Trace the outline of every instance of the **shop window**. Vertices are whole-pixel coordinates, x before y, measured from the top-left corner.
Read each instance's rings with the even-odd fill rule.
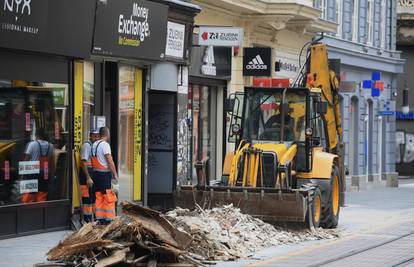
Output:
[[[193,101],[193,149],[194,147],[193,156],[193,162],[203,162],[206,166],[205,170],[207,171],[206,175],[209,177],[214,177],[215,173],[215,133],[216,125],[214,124],[216,121],[216,110],[215,103],[216,105],[214,90],[212,87],[195,85],[192,85]],[[196,176],[195,169],[193,175]]]
[[[83,95],[83,141],[89,140],[89,133],[93,125],[93,116],[95,111],[94,100],[94,66],[92,62],[84,61],[84,72]]]
[[[39,202],[62,199],[66,199],[69,185],[68,178],[68,140],[69,136],[68,127],[68,85],[38,82],[16,81],[8,81],[0,80],[0,87],[0,205],[6,205],[24,203]]]
[[[119,109],[118,142],[118,168],[120,179],[120,191],[119,198],[125,200],[132,200],[133,187],[134,163],[134,98],[135,78],[134,76],[136,67],[123,65],[119,67]]]

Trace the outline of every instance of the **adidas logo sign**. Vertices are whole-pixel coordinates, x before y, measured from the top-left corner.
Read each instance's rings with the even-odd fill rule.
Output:
[[[246,69],[256,69],[267,70],[268,66],[264,64],[264,63],[260,55],[258,55],[254,58],[247,64]]]

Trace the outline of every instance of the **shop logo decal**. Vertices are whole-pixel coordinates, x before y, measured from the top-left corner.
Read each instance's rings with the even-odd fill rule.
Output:
[[[201,72],[205,75],[216,76],[216,68],[215,64],[214,51],[213,46],[208,46],[205,51],[205,53],[203,59],[203,64],[201,68]]]
[[[207,40],[208,38],[208,34],[209,33],[205,32],[201,35],[203,40]]]
[[[118,45],[138,47],[144,42],[146,38],[150,36],[150,26],[148,22],[149,12],[149,8],[139,6],[137,3],[134,3],[132,9],[132,13],[129,18],[121,14],[119,15],[118,28],[118,32],[120,35],[118,39]]]
[[[268,68],[268,67],[263,61],[260,55],[258,55],[250,61],[246,67],[246,69],[256,69],[267,70]]]
[[[31,10],[30,3],[31,5],[31,0],[8,0],[4,0],[4,11],[10,10],[8,11],[17,13],[21,12],[21,14],[24,14],[25,10],[27,11],[27,15],[29,15],[31,14]],[[23,1],[23,5],[22,3]]]
[[[3,10],[6,12],[11,12],[13,17],[14,21],[13,23],[9,21],[5,22],[1,22],[1,30],[26,33],[30,34],[37,35],[39,31],[39,28],[32,25],[31,26],[25,25],[21,22],[19,22],[19,15],[30,16],[31,14],[31,0],[4,0]]]

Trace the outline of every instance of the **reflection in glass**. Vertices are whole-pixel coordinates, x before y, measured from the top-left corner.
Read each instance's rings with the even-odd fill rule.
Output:
[[[130,66],[120,66],[119,71],[119,111],[118,146],[118,172],[120,180],[119,183],[119,200],[132,200],[133,186],[134,150],[134,87],[135,83],[134,74],[135,68]]]
[[[21,203],[40,202],[67,198],[68,186],[68,165],[67,157],[68,121],[67,117],[68,95],[68,86],[64,84],[59,84],[19,81],[11,81],[7,82],[3,80],[0,84],[0,205],[5,205]]]

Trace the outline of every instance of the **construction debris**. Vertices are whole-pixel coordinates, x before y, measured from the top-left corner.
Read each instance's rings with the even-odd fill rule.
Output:
[[[273,226],[249,215],[240,213],[240,209],[233,207],[233,205],[228,205],[222,207],[205,210],[198,206],[197,210],[193,211],[178,208],[168,213],[167,218],[175,225],[179,228],[187,232],[192,236],[193,240],[189,248],[190,252],[200,255],[209,260],[218,260],[225,261],[248,257],[258,250],[272,246],[314,240],[339,238],[340,232],[338,229],[329,230],[320,228],[313,231],[309,230],[303,230],[299,231],[281,229]]]
[[[136,205],[126,202],[122,203],[124,215],[118,218],[110,224],[106,226],[100,226],[92,223],[86,224],[78,231],[67,237],[47,253],[48,260],[58,262],[63,262],[71,266],[97,266],[101,267],[112,266],[119,264],[135,266],[142,262],[148,262],[148,264],[161,263],[187,263],[193,266],[204,266],[206,262],[202,256],[194,255],[186,250],[192,239],[187,233],[179,230],[175,227],[158,212]]]
[[[49,251],[47,255],[49,260],[57,264],[65,263],[69,266],[97,266],[101,267],[122,265],[123,266],[205,266],[219,260],[225,261],[248,257],[258,250],[275,245],[302,242],[300,241],[337,238],[339,235],[337,230],[293,231],[278,229],[273,226],[251,216],[241,213],[239,209],[230,205],[210,210],[204,210],[200,207],[195,211],[177,208],[164,216],[160,213],[125,201],[122,205],[124,214],[107,226],[102,226],[90,223],[85,225],[78,231],[70,235]]]

